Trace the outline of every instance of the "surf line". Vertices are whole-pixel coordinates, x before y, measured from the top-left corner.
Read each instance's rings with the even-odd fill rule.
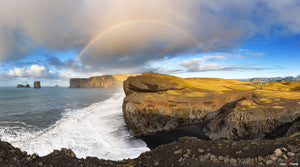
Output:
[[[179,27],[172,24],[167,23],[157,20],[151,20],[143,19],[141,20],[133,20],[125,22],[119,23],[121,24],[114,25],[104,30],[98,34],[87,43],[82,49],[77,56],[72,65],[72,68],[83,54],[85,53],[87,49],[91,46],[99,39],[114,31],[123,27],[128,26],[134,24],[141,24],[139,23],[150,24],[159,25],[164,27],[169,28],[178,32],[184,35],[193,41],[198,46],[195,48],[200,48],[201,44],[195,37],[188,32],[184,30]]]

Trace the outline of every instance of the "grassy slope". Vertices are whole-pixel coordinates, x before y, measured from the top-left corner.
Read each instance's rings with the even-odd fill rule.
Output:
[[[147,93],[145,97],[152,98],[158,98],[166,100],[179,99],[189,99],[187,98],[196,99],[211,96],[218,95],[222,95],[226,96],[232,92],[250,92],[257,95],[256,101],[248,100],[241,102],[241,105],[248,109],[251,108],[264,107],[264,105],[272,105],[274,109],[279,109],[283,108],[284,104],[282,103],[282,99],[298,99],[300,105],[300,82],[270,82],[266,84],[262,85],[258,85],[248,82],[233,80],[214,78],[182,78],[168,75],[152,73],[143,73],[147,76],[151,76],[155,78],[154,82],[158,82],[162,86],[170,84],[177,85],[175,86],[181,90],[169,90],[163,93]]]
[[[136,76],[141,74],[118,74],[116,75],[112,75],[115,79],[122,82],[127,79],[127,78],[131,76]]]

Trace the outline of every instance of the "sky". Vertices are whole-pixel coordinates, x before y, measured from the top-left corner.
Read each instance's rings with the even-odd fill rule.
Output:
[[[183,77],[211,77],[231,79],[241,79],[259,77],[295,76],[300,74],[300,0],[253,0],[249,1],[233,0],[163,0],[154,0],[148,1],[132,0],[128,1],[120,0],[26,0],[0,0],[0,86],[14,86],[28,83],[32,85],[33,81],[39,80],[45,86],[53,86],[57,84],[61,86],[69,86],[69,78],[88,77],[107,74],[135,74],[152,71]]]

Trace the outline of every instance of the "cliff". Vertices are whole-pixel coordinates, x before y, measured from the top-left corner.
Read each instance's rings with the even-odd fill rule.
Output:
[[[249,82],[212,78],[189,78],[185,79],[167,75],[152,73],[144,73],[142,76],[130,77],[124,82],[124,90],[126,95],[123,105],[123,112],[126,124],[129,128],[132,135],[137,136],[143,136],[152,135],[161,132],[165,132],[189,125],[201,124],[205,124],[203,131],[210,139],[218,139],[222,138],[231,139],[256,138],[267,138],[271,132],[281,136],[287,131],[285,129],[300,118],[300,92],[295,90],[300,84],[300,82],[276,82],[258,86]]]
[[[123,74],[119,74],[121,75],[106,75],[98,76],[87,78],[71,78],[70,81],[70,88],[113,88],[120,87],[122,86],[122,82],[128,78],[130,76],[136,76],[136,74],[129,75]]]

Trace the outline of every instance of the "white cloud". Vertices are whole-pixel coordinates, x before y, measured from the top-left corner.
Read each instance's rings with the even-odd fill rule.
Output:
[[[45,66],[36,65],[32,65],[32,66],[27,69],[26,68],[26,73],[32,78],[34,78],[43,77],[47,75],[49,71],[46,71],[46,70]]]
[[[14,67],[14,70],[10,70],[8,74],[6,75],[13,77],[24,77],[25,75],[25,68],[18,68]]]
[[[243,70],[263,70],[268,68],[253,67],[247,66],[241,66],[243,67],[237,66],[227,66],[220,64],[216,62],[212,62],[213,60],[220,59],[225,59],[225,56],[204,56],[200,58],[194,58],[186,60],[178,64],[185,68],[190,72],[196,72],[215,71],[224,71]]]
[[[37,78],[50,78],[55,76],[56,74],[46,69],[45,66],[35,65],[33,65],[27,68],[20,68],[14,67],[14,69],[9,71],[7,74],[7,76],[12,77],[20,77]]]
[[[211,62],[213,63],[209,63],[205,62],[208,60],[212,60],[214,56],[209,56],[205,57],[205,56],[202,58],[194,58],[187,60],[186,60],[179,64],[186,68],[190,71],[212,71],[219,70],[224,68],[223,66],[217,63]],[[218,58],[222,58],[224,57],[220,57]]]

